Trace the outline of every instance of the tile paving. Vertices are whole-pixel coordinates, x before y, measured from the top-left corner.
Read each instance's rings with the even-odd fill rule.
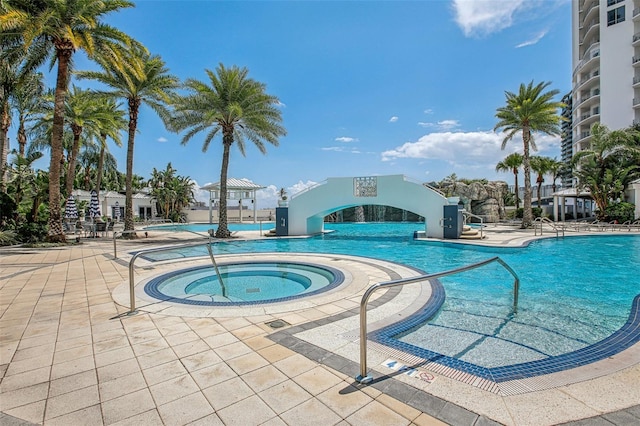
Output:
[[[640,358],[637,343],[627,355],[627,366],[598,377],[519,395],[500,396],[439,374],[431,385],[383,370],[378,361],[388,355],[371,351],[372,367],[378,377],[370,386],[357,385],[352,378],[358,374],[357,347],[335,335],[337,321],[352,318],[364,288],[371,282],[389,279],[395,271],[385,265],[356,265],[358,287],[349,295],[340,293],[300,307],[233,313],[212,309],[208,311],[180,309],[160,310],[155,306],[142,307],[137,315],[122,315],[128,309],[115,301],[128,277],[128,252],[150,246],[132,242],[119,247],[121,259],[114,259],[111,240],[85,240],[78,246],[48,249],[5,248],[0,253],[0,425],[44,424],[49,425],[299,425],[358,424],[403,425],[489,425],[493,424],[536,425],[567,423],[573,425],[640,424]],[[398,292],[377,298],[371,321],[382,321],[382,309],[400,310],[415,295]],[[508,232],[495,241],[519,246],[533,233]],[[172,265],[140,265],[135,277],[142,278]],[[277,319],[291,325],[277,330],[266,324]],[[314,344],[300,337],[309,335],[323,343]]]

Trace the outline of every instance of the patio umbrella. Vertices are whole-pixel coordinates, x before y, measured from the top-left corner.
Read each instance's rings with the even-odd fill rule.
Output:
[[[75,200],[72,195],[69,195],[68,200],[67,198],[64,214],[64,218],[67,219],[76,219],[78,218],[78,214],[77,207],[75,201]]]
[[[89,216],[93,219],[94,219],[101,216],[98,197],[97,193],[94,189],[93,191],[92,189],[91,194],[89,209]]]

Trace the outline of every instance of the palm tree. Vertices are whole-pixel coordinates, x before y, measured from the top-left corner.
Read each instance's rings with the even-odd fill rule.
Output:
[[[168,72],[164,62],[159,56],[152,56],[145,49],[137,48],[131,50],[123,59],[126,65],[122,67],[120,63],[107,60],[97,60],[103,70],[99,71],[85,71],[77,73],[78,77],[97,80],[110,88],[102,94],[126,100],[129,113],[127,155],[125,217],[125,231],[134,231],[133,208],[133,168],[134,146],[140,106],[147,103],[166,123],[169,118],[169,112],[166,107],[175,95],[174,91],[179,85],[179,80]]]
[[[66,180],[66,186],[65,197],[72,193],[75,176],[76,160],[80,150],[81,142],[81,136],[84,130],[90,135],[98,132],[95,120],[99,113],[100,99],[95,97],[91,91],[80,89],[74,85],[69,92],[65,104],[65,119],[73,135],[73,141],[68,160],[68,166]]]
[[[506,106],[498,108],[496,114],[498,121],[493,131],[500,129],[507,134],[502,143],[502,150],[506,147],[507,142],[513,138],[518,132],[522,132],[523,148],[523,165],[525,181],[524,206],[522,229],[531,227],[533,221],[531,207],[532,192],[531,188],[530,163],[530,149],[537,150],[532,133],[538,132],[550,135],[560,135],[560,122],[563,118],[558,114],[558,110],[565,105],[561,102],[556,102],[551,99],[560,92],[556,90],[542,92],[551,84],[547,82],[542,82],[534,86],[533,81],[526,85],[521,83],[518,94],[505,91],[506,101]]]
[[[538,156],[532,156],[530,160],[531,169],[537,174],[536,182],[537,184],[537,206],[540,207],[541,205],[541,188],[544,181],[544,175],[550,172],[551,165],[552,159],[548,157]]]
[[[278,98],[265,92],[266,86],[248,77],[248,69],[235,66],[228,68],[220,63],[215,71],[206,70],[209,80],[208,84],[195,79],[186,80],[185,87],[189,93],[176,101],[176,115],[172,121],[173,130],[177,132],[188,130],[181,142],[184,146],[198,133],[205,132],[202,151],[206,152],[213,138],[221,133],[223,149],[220,183],[219,225],[216,232],[216,238],[230,238],[227,221],[227,177],[231,146],[236,142],[240,153],[245,156],[245,140],[249,140],[264,154],[266,150],[263,140],[278,147],[278,137],[287,134],[281,123],[282,119]]]
[[[17,111],[18,117],[17,139],[19,146],[19,153],[24,156],[26,151],[27,139],[26,124],[34,119],[34,118],[42,108],[43,96],[45,92],[44,77],[42,73],[31,73],[26,75],[21,84],[17,89],[12,100],[12,106]]]
[[[126,0],[69,0],[65,1],[43,0],[36,2],[17,0],[3,0],[0,21],[0,30],[6,34],[16,34],[11,38],[15,48],[8,54],[14,54],[16,50],[27,56],[28,68],[35,69],[48,58],[52,58],[52,63],[57,63],[53,126],[51,134],[51,151],[49,171],[49,207],[50,211],[48,236],[50,241],[65,241],[62,224],[60,193],[60,179],[65,101],[73,54],[79,50],[84,50],[91,59],[102,57],[120,58],[120,47],[134,43],[129,37],[102,21],[105,15],[123,8],[135,6],[133,2]]]
[[[519,192],[518,177],[519,169],[523,163],[523,158],[521,154],[517,153],[513,153],[504,158],[505,159],[497,164],[495,170],[498,171],[512,172],[514,175],[515,183],[515,187],[514,191],[515,195],[515,201],[516,209],[519,209]]]
[[[114,98],[104,96],[100,98],[99,114],[95,118],[95,122],[99,132],[100,149],[96,177],[96,183],[95,188],[98,196],[101,188],[103,171],[105,167],[105,162],[108,167],[116,168],[116,163],[115,158],[108,152],[107,143],[107,138],[110,138],[119,148],[122,144],[121,139],[121,131],[126,129],[127,122],[124,116],[125,112],[121,108]]]
[[[548,173],[552,174],[552,190],[555,194],[557,188],[556,181],[566,170],[566,164],[563,162],[556,159],[558,158],[554,158],[549,160],[549,168]]]

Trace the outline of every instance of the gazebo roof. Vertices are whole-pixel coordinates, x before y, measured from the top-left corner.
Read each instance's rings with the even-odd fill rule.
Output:
[[[264,189],[265,187],[254,183],[246,179],[229,178],[231,179],[227,179],[227,190],[251,190]],[[201,187],[202,190],[214,191],[220,189],[220,182],[217,182]]]

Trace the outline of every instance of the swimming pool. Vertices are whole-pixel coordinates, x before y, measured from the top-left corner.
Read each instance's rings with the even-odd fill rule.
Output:
[[[435,352],[489,368],[497,368],[519,362],[528,362],[556,356],[585,348],[608,337],[627,322],[634,298],[640,293],[640,235],[604,235],[538,240],[523,248],[478,247],[446,242],[413,241],[413,231],[422,227],[420,223],[328,224],[324,227],[336,232],[305,239],[270,239],[214,244],[214,253],[279,252],[304,252],[341,254],[375,257],[411,266],[429,273],[437,272],[477,262],[498,255],[515,269],[521,280],[518,314],[511,312],[512,294],[510,288],[511,279],[507,272],[496,265],[441,279],[446,295],[445,303],[437,315],[427,323],[428,333],[400,333],[393,337],[398,341],[429,348]],[[207,252],[203,249],[165,255],[165,258],[180,256],[202,256]],[[505,355],[496,358],[496,352]]]

